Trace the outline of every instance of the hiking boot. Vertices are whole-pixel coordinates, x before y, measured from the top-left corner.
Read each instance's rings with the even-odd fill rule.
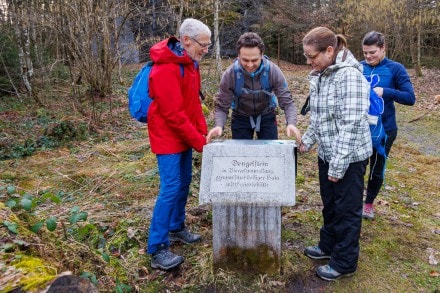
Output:
[[[363,209],[362,217],[366,219],[374,219],[374,209],[373,204],[369,204],[365,203]]]
[[[323,265],[325,266],[319,266],[316,270],[316,274],[321,278],[328,281],[333,281],[341,277],[343,277],[350,276],[354,274],[354,272],[350,273],[343,274],[338,272],[332,268],[328,265]]]
[[[202,240],[201,235],[193,233],[192,233],[186,228],[182,229],[184,230],[169,233],[169,240],[170,242],[174,242],[179,241],[185,244],[190,244],[194,243],[199,242]]]
[[[304,254],[309,257],[313,259],[330,259],[331,257],[331,256],[324,253],[319,247],[320,246],[309,246],[304,249]]]
[[[155,269],[168,270],[169,270],[178,266],[183,263],[184,259],[183,257],[175,254],[170,251],[168,247],[163,247],[163,245],[154,253],[153,253],[151,261],[151,267]]]

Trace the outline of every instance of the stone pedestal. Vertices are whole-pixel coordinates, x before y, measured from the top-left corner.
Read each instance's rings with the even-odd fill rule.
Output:
[[[242,273],[255,275],[262,274],[275,274],[279,272],[280,267],[281,245],[281,207],[245,206],[247,205],[225,206],[213,204],[213,260],[214,270],[225,269]]]
[[[295,202],[295,176],[296,170],[295,141],[267,140],[227,140],[212,143],[204,147],[202,162],[202,172],[199,195],[201,204],[213,204],[213,265],[215,270],[220,269],[232,270],[240,273],[255,274],[274,274],[279,272],[280,268],[281,246],[281,206],[293,206]]]

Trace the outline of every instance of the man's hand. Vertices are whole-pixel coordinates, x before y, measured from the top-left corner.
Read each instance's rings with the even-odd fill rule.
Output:
[[[328,175],[328,180],[335,183],[339,181],[339,179],[335,177],[329,176]]]
[[[286,127],[286,135],[289,137],[293,135],[295,135],[296,140],[299,144],[301,140],[301,134],[299,130],[293,125],[292,124],[288,124]]]
[[[207,143],[210,143],[213,137],[216,136],[221,136],[222,134],[222,127],[218,126],[217,126],[213,128],[209,131],[209,132],[206,139],[207,139]]]

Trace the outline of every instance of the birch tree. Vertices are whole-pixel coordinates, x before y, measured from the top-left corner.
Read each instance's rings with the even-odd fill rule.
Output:
[[[214,29],[214,52],[217,76],[219,81],[222,75],[222,71],[221,54],[220,44],[219,37],[219,1],[221,0],[215,0],[214,3],[214,21],[213,25]]]
[[[20,1],[9,0],[7,3],[8,7],[8,12],[10,15],[10,20],[12,25],[14,29],[18,51],[18,57],[20,65],[20,73],[23,84],[26,91],[28,95],[34,98],[37,102],[41,104],[41,103],[33,91],[32,82],[31,80],[33,75],[33,63],[31,58],[30,41],[29,31],[30,29],[29,25],[30,21],[26,10],[28,6],[24,4],[27,4]]]

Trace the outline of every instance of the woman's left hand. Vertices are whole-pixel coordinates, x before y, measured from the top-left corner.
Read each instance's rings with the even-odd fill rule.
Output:
[[[373,88],[374,92],[380,97],[384,96],[383,95],[383,88],[381,87],[377,87]]]
[[[338,182],[339,179],[335,177],[329,176],[328,175],[328,180],[335,183]]]

